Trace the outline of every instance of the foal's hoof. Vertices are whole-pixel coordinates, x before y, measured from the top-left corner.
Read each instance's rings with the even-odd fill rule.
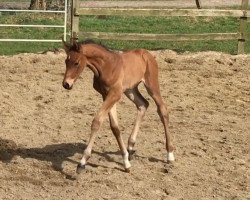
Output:
[[[175,161],[171,160],[167,160],[167,164],[172,165],[174,165]]]
[[[125,168],[125,172],[128,173],[130,173],[130,166],[129,168]]]
[[[164,167],[164,168],[163,172],[169,174],[173,174],[174,169],[174,165],[172,165],[166,164]]]
[[[135,154],[135,150],[128,150],[129,155],[129,159],[128,157],[129,161],[132,160],[133,160]]]
[[[80,162],[77,166],[76,173],[79,174],[84,170],[85,170],[85,165],[81,165],[81,164]]]

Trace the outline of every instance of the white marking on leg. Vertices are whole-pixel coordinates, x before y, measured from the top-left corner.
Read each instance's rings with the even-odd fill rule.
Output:
[[[132,146],[128,146],[128,150],[131,151],[133,150],[133,147]]]
[[[80,162],[81,166],[85,166],[86,164],[86,159],[83,157]]]
[[[167,155],[167,161],[174,161],[175,160],[173,152],[168,152]]]
[[[129,154],[127,153],[123,156],[125,169],[127,169],[131,167],[131,165],[128,159],[129,158]]]

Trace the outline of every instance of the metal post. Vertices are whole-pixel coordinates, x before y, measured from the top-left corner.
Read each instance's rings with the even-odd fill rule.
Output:
[[[240,31],[241,37],[238,41],[238,54],[244,54],[245,52],[245,43],[246,39],[247,23],[247,12],[249,0],[242,0],[241,9],[242,11],[243,9],[244,14],[245,15],[240,18]]]

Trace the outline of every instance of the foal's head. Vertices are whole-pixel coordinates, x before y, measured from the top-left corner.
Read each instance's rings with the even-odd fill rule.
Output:
[[[83,52],[83,49],[81,44],[74,42],[73,45],[66,44],[63,40],[65,50],[67,54],[67,57],[65,61],[66,67],[65,75],[64,76],[63,83],[62,83],[64,88],[69,90],[72,89],[74,83],[80,75],[86,65],[87,59]]]

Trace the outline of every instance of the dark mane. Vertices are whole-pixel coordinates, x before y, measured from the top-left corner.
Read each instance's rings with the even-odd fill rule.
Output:
[[[80,41],[74,44],[70,47],[70,51],[79,51],[81,45],[92,44],[94,44],[100,46],[106,50],[108,51],[112,51],[100,42],[97,42],[91,39],[87,39],[83,41]]]

